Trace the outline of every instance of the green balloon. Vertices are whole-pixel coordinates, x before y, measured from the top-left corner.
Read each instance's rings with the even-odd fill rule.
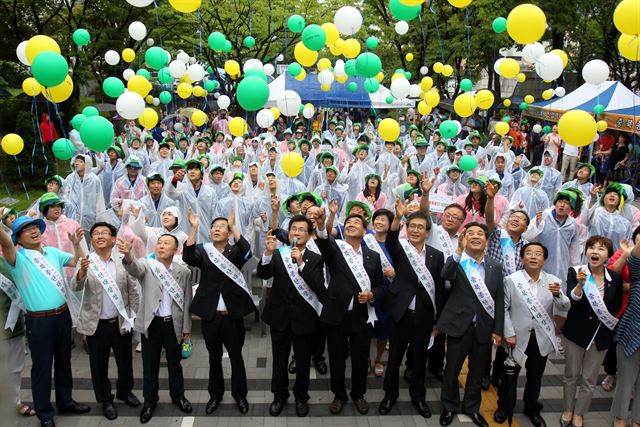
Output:
[[[172,96],[170,92],[168,91],[162,91],[159,95],[159,99],[162,104],[166,104],[165,105],[170,103],[172,99]]]
[[[226,38],[221,32],[215,32],[211,33],[208,38],[208,43],[211,49],[215,50],[216,51],[222,51],[225,44]]]
[[[42,85],[46,87],[52,87],[61,84],[65,79],[68,74],[68,64],[65,58],[58,53],[51,51],[43,51],[35,57],[32,63],[32,73],[35,79]]]
[[[347,89],[351,92],[355,92],[358,90],[358,86],[356,82],[349,82],[347,86]]]
[[[53,143],[52,150],[55,157],[61,160],[70,160],[73,156],[75,148],[72,142],[68,139],[64,138],[60,138]]]
[[[600,104],[598,104],[594,106],[593,111],[596,115],[600,115],[604,113],[605,109],[604,105]]]
[[[111,146],[114,136],[114,131],[113,124],[106,118],[99,116],[91,116],[82,125],[80,132],[81,139],[86,146],[93,151],[98,152],[103,152]]]
[[[251,36],[246,36],[243,42],[244,46],[248,48],[249,49],[253,48],[255,46],[256,42],[255,38]]]
[[[213,68],[210,66],[208,66],[207,69],[207,73],[209,74],[213,74]]]
[[[79,46],[85,46],[89,44],[90,40],[90,36],[89,32],[85,29],[80,28],[74,31],[72,38],[75,44]]]
[[[456,123],[450,120],[446,120],[442,122],[441,123],[439,127],[440,135],[444,138],[451,138],[455,137],[458,131],[458,127],[457,127]]]
[[[394,97],[391,95],[390,95],[386,97],[385,102],[388,104],[392,104],[394,101]]]
[[[79,130],[84,122],[87,118],[84,114],[76,114],[71,120],[71,124],[73,128],[79,131]]]
[[[108,96],[112,98],[116,98],[124,93],[125,87],[124,83],[120,79],[116,77],[109,77],[104,80],[102,87],[104,92]]]
[[[404,73],[408,81],[409,80],[412,78],[412,73],[408,71],[407,71]]]
[[[148,49],[145,53],[145,61],[149,68],[155,70],[159,70],[164,67],[168,64],[168,58],[166,53],[162,48],[157,46],[153,46]]]
[[[492,28],[494,32],[498,34],[503,33],[507,30],[507,22],[506,18],[502,17],[498,17],[493,20],[492,24]]]
[[[380,59],[376,54],[370,52],[366,52],[359,55],[356,59],[356,67],[358,74],[367,78],[376,76],[380,71],[382,67],[382,63]]]
[[[259,77],[267,83],[269,82],[265,73],[262,69],[254,68],[253,69],[249,69],[246,73],[245,71],[244,77],[255,76]]]
[[[299,63],[295,62],[293,62],[287,67],[287,71],[291,76],[295,77],[299,75],[302,71],[302,67]]]
[[[289,17],[287,23],[288,29],[292,32],[296,33],[300,33],[304,29],[305,25],[305,21],[303,17],[299,15],[296,14]]]
[[[398,20],[409,21],[417,18],[420,13],[422,5],[412,6],[408,6],[403,4],[398,0],[390,0],[389,5],[389,9],[393,17]]]
[[[354,59],[350,59],[345,62],[345,66],[344,68],[347,75],[352,77],[356,76],[358,72],[357,69],[356,60]]]
[[[173,78],[168,67],[163,67],[165,68],[160,69],[158,73],[158,81],[162,84],[171,84],[173,80]]]
[[[465,155],[460,158],[459,165],[460,169],[467,172],[471,172],[478,164],[478,162],[474,155]]]
[[[462,90],[465,92],[471,91],[473,86],[472,80],[464,78],[466,79],[461,80],[460,85],[461,90]]]
[[[380,85],[379,81],[376,78],[372,77],[364,80],[364,88],[367,93],[374,93],[378,90]]]
[[[216,85],[217,81],[213,80],[206,80],[204,83],[204,87],[208,92],[212,92],[216,89]]]
[[[99,112],[96,107],[91,106],[87,106],[82,110],[82,114],[88,118],[96,116],[99,116]]]
[[[507,115],[508,116],[504,116],[502,119],[503,122],[507,122],[511,121],[511,117]]]
[[[379,42],[377,38],[373,36],[370,36],[366,41],[366,45],[368,49],[376,49],[378,46]]]
[[[546,134],[550,133],[552,129],[551,126],[547,125],[545,125],[542,130],[544,134]]]
[[[267,82],[260,77],[255,75],[244,77],[237,87],[236,92],[236,98],[239,104],[244,110],[251,111],[256,111],[262,108],[268,101],[270,92]]]
[[[136,75],[139,75],[144,77],[148,80],[151,80],[151,75],[149,71],[143,68],[141,69],[139,69],[136,73]]]
[[[405,71],[402,69],[396,69],[394,73],[395,74],[405,74]]]
[[[523,111],[527,109],[529,105],[525,102],[521,102],[519,106],[520,110],[524,110]]]
[[[317,51],[321,50],[324,46],[326,42],[326,34],[322,27],[315,24],[311,24],[306,27],[302,32],[301,38],[304,46],[313,51]]]
[[[223,53],[227,53],[231,51],[233,46],[232,45],[231,41],[227,40],[225,40],[222,50]]]

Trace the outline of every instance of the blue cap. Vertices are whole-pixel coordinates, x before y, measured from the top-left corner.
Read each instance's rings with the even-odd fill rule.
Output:
[[[46,226],[45,222],[41,219],[31,219],[29,216],[25,215],[16,219],[12,225],[12,238],[14,245],[17,244],[17,237],[23,229],[31,225],[37,225],[41,233],[45,233]]]

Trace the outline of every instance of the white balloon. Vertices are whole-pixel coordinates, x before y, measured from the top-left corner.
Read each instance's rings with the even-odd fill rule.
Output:
[[[184,129],[183,124],[179,122],[178,122],[173,125],[175,132],[182,132]]]
[[[172,58],[170,52],[166,50],[164,50],[165,53],[167,57],[167,64],[171,62]]]
[[[155,42],[154,41],[152,38],[148,38],[146,41],[147,46],[149,46],[149,47],[153,46]]]
[[[405,21],[398,21],[395,25],[395,30],[397,34],[402,35],[406,34],[408,32],[409,26],[407,22]]]
[[[267,76],[271,76],[274,74],[275,70],[274,66],[272,64],[266,63],[268,64],[265,64],[263,69],[265,73]]]
[[[415,98],[419,97],[422,91],[419,85],[417,84],[411,84],[410,86],[409,95],[410,97]]]
[[[26,46],[28,42],[28,40],[24,40],[26,41],[22,41],[17,47],[16,50],[16,54],[21,63],[28,66],[30,65],[26,55]]]
[[[218,92],[214,92],[214,98],[216,99],[220,99],[218,98],[222,95]]]
[[[155,0],[127,0],[127,2],[133,6],[138,7],[145,7],[151,4]]]
[[[462,127],[461,122],[457,120],[453,120],[452,122],[457,125],[457,130],[456,135],[460,134]]]
[[[110,50],[106,52],[104,57],[107,64],[114,66],[118,64],[120,60],[120,56],[118,52],[114,50]]]
[[[258,125],[262,128],[266,128],[272,125],[275,120],[275,117],[273,113],[270,109],[265,108],[259,111],[258,112],[256,116],[256,121]]]
[[[189,55],[182,51],[178,53],[176,59],[186,64],[189,62]]]
[[[533,132],[536,133],[540,133],[542,130],[542,126],[538,124],[537,124],[533,126]]]
[[[428,68],[427,66],[422,66],[419,71],[420,71],[421,76],[422,75],[426,75],[427,74],[429,69]]]
[[[334,71],[335,76],[341,78],[346,76],[345,68],[345,64],[343,60],[339,59],[335,62],[334,67]]]
[[[545,53],[536,60],[535,67],[537,75],[543,79],[543,80],[550,81],[557,79],[562,74],[564,66],[561,57],[553,53]]]
[[[284,61],[284,57],[283,54],[279,54],[276,59],[277,62],[281,62]]]
[[[358,10],[351,6],[343,6],[335,14],[334,19],[334,23],[340,33],[344,35],[352,35],[358,32],[362,25],[363,20],[362,16]]]
[[[131,91],[127,91],[119,96],[116,101],[116,110],[121,117],[130,120],[134,120],[141,116],[145,108],[145,101],[138,93]]]
[[[595,85],[599,85],[606,81],[609,75],[609,67],[603,60],[595,59],[590,61],[585,64],[582,70],[582,75],[585,81],[591,84]]]
[[[243,68],[245,74],[248,70],[255,69],[263,70],[263,65],[261,61],[257,59],[253,58],[248,60],[244,63]]]
[[[190,79],[195,82],[197,81],[201,81],[204,77],[206,73],[206,72],[202,65],[195,63],[197,64],[190,65],[187,70],[186,73],[189,78]]]
[[[409,95],[410,91],[410,87],[411,85],[409,81],[405,78],[396,78],[391,84],[390,89],[391,93],[396,99],[400,99],[405,98]]]
[[[506,58],[499,58],[499,59],[495,61],[494,65],[494,69],[495,73],[500,75],[500,73],[499,69],[501,64]]]
[[[125,81],[127,81],[132,78],[135,74],[135,71],[131,69],[125,69],[122,74]]]
[[[565,96],[566,92],[565,88],[564,88],[560,86],[554,89],[554,93],[557,97],[561,97]]]
[[[189,59],[189,63],[191,64],[195,64],[196,62],[196,58],[194,57],[190,57]]]
[[[318,75],[318,80],[322,86],[329,86],[333,83],[334,79],[334,76],[332,72],[328,70],[322,70]]]
[[[160,102],[159,98],[155,97],[154,96],[152,103],[155,106],[159,106]]]
[[[220,109],[226,109],[229,107],[230,103],[230,98],[226,95],[221,95],[217,100],[217,104]]]
[[[143,40],[147,33],[147,30],[145,26],[142,22],[138,21],[133,21],[129,26],[128,30],[130,35],[133,40],[139,41]]]
[[[292,90],[285,90],[283,94],[277,101],[277,106],[283,115],[290,117],[297,115],[299,111],[302,102],[300,97],[298,93]]]
[[[530,64],[534,64],[539,57],[545,53],[543,45],[538,42],[527,44],[523,47],[522,54],[522,59],[526,62]]]
[[[185,73],[187,69],[186,70],[186,65],[180,60],[173,60],[169,65],[169,69],[170,73],[173,78],[181,78]]]
[[[307,119],[311,119],[314,115],[315,113],[315,109],[312,107],[306,106],[308,107],[304,107],[303,112],[303,117]]]

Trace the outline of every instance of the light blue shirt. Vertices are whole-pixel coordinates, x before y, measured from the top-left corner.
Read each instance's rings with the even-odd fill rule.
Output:
[[[43,311],[55,309],[65,304],[65,298],[48,278],[29,258],[27,249],[21,249],[16,252],[16,257],[15,266],[9,266],[10,271],[27,311]],[[63,268],[73,257],[73,255],[53,247],[46,247],[42,249],[45,258],[60,274],[63,278]]]

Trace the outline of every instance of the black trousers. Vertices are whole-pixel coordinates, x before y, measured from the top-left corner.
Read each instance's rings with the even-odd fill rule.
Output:
[[[427,363],[428,371],[434,374],[439,374],[443,371],[446,352],[445,348],[446,338],[446,334],[440,333],[435,337],[433,346],[427,352]]]
[[[42,317],[25,316],[26,335],[28,340],[32,362],[31,375],[31,384],[34,407],[38,418],[42,421],[53,419],[54,411],[51,401],[51,374],[52,364],[54,371],[56,404],[58,408],[70,405],[72,400],[71,340],[72,323],[69,311],[66,310],[60,314]]]
[[[460,405],[460,400],[458,382],[458,377],[464,362],[468,355],[468,372],[462,408],[466,413],[475,413],[479,411],[481,400],[481,383],[490,353],[491,340],[484,343],[479,343],[476,337],[476,327],[472,324],[461,337],[447,336],[447,347],[446,361],[441,392],[441,399],[443,410],[458,412]]]
[[[223,344],[227,350],[230,360],[232,371],[231,377],[232,385],[232,395],[236,400],[247,397],[247,383],[246,372],[242,353],[245,337],[245,331],[243,319],[234,320],[227,315],[217,315],[211,321],[202,320],[202,330],[209,356],[209,380],[208,389],[210,397],[216,399],[222,399],[225,389],[222,365]]]
[[[288,387],[289,383],[288,372],[288,361],[292,345],[296,356],[296,377],[293,389],[293,393],[296,400],[305,401],[309,400],[308,392],[310,379],[310,367],[312,348],[314,341],[314,334],[298,335],[294,335],[290,327],[284,331],[279,331],[272,328],[270,330],[273,360],[272,367],[272,377],[271,390],[274,395],[274,400],[286,401],[289,396]]]
[[[183,373],[181,365],[181,348],[176,335],[172,318],[154,317],[147,330],[147,334],[142,334],[143,382],[143,393],[145,406],[153,406],[159,399],[158,395],[159,385],[158,377],[159,373],[161,351],[164,346],[168,372],[170,396],[172,400],[178,400],[184,397],[184,382]]]
[[[134,384],[132,364],[132,333],[121,334],[119,329],[118,318],[100,320],[94,335],[86,337],[88,348],[92,382],[97,402],[104,402],[113,401],[114,396],[111,392],[111,382],[108,377],[109,359],[112,348],[114,353],[118,374],[116,385],[117,395],[123,397],[131,393]]]
[[[495,356],[493,361],[491,364],[491,358],[490,356],[487,365],[487,369],[485,375],[488,376],[491,374],[492,379],[502,378],[504,369],[504,363],[507,358],[507,352],[503,346],[499,346],[496,350]],[[488,350],[491,351],[491,349]]]
[[[399,395],[399,370],[408,347],[411,352],[412,368],[412,373],[409,391],[411,399],[417,401],[424,401],[426,394],[425,382],[427,358],[427,348],[433,324],[418,325],[415,321],[415,312],[408,309],[398,323],[390,319],[389,342],[389,355],[387,368],[385,374],[383,388],[385,392],[385,397],[395,401]]]
[[[324,326],[318,319],[316,330],[310,338],[312,342],[312,359],[314,363],[325,361],[325,357],[324,354],[326,346],[326,335]],[[292,359],[297,361],[295,349],[295,347],[292,357]]]
[[[538,400],[540,393],[542,379],[547,360],[547,356],[541,356],[535,335],[536,334],[532,333],[529,340],[526,351],[527,359],[525,363],[526,373],[526,382],[523,395],[524,407],[524,413],[528,415],[539,414],[543,406]],[[506,383],[503,369],[503,380],[498,392],[498,409],[505,409]],[[516,379],[521,369],[521,366],[515,365],[515,373]]]
[[[346,402],[348,399],[345,382],[346,359],[350,354],[352,371],[352,387],[350,395],[352,399],[363,398],[367,387],[368,364],[369,350],[372,333],[372,327],[368,325],[355,332],[352,327],[352,312],[347,312],[341,323],[337,325],[326,325],[326,330],[330,369],[330,378],[331,390],[334,394],[336,399]]]
[[[605,356],[603,363],[604,370],[607,375],[616,375],[617,369],[617,356],[616,345],[612,345],[608,350]]]

